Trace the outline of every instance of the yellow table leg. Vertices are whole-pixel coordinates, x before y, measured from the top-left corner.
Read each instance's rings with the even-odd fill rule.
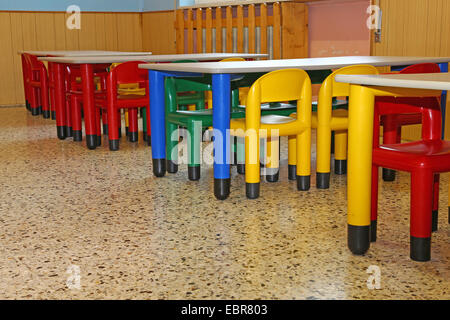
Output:
[[[349,113],[348,146],[348,245],[353,254],[363,255],[370,248],[370,222],[371,200],[371,180],[373,133],[374,101],[374,95],[371,89],[356,85],[352,85],[350,91]]]

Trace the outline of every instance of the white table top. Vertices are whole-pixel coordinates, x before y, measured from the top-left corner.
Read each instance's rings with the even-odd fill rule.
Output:
[[[142,64],[139,68],[163,71],[170,71],[217,74],[238,73],[267,72],[283,69],[294,68],[298,68],[306,70],[312,70],[335,69],[353,65],[366,64],[374,66],[399,66],[430,62],[431,63],[443,63],[450,62],[450,57],[443,58],[423,57],[406,57],[384,56],[348,56],[344,57],[315,58],[299,59],[269,60],[238,62],[224,62],[190,63],[168,64],[163,65],[159,64]]]
[[[240,57],[250,59],[265,58],[269,55],[265,54],[248,54],[226,53],[212,53],[208,54],[185,54],[163,55],[151,55],[123,56],[101,56],[57,57],[42,57],[37,59],[43,61],[73,64],[82,64],[87,63],[91,64],[112,63],[117,63],[131,61],[160,62],[165,62],[181,60],[195,60],[202,61],[219,60],[227,58]]]
[[[427,74],[400,74],[378,75],[337,75],[335,79],[339,82],[372,86],[398,87],[405,88],[423,89],[442,90],[450,90],[450,73],[429,73]]]
[[[90,50],[72,51],[59,50],[57,51],[18,51],[19,54],[27,53],[28,54],[42,57],[46,56],[65,57],[88,56],[127,56],[146,55],[153,54],[150,52],[133,52],[111,51]]]

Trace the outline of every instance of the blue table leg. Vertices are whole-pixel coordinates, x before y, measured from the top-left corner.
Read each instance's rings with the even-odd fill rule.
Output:
[[[441,101],[442,121],[442,137],[444,140],[445,136],[445,127],[446,111],[447,95],[447,91],[443,91],[442,94]],[[438,65],[440,66],[441,72],[448,72],[448,63],[442,63]]]
[[[156,177],[163,177],[166,172],[166,159],[165,126],[165,100],[164,83],[165,75],[162,73],[157,71],[149,70],[149,85],[151,132],[152,157],[153,161],[153,172]]]
[[[231,97],[230,84],[231,76],[228,74],[213,74],[212,79],[213,109],[214,147],[214,193],[217,199],[224,200],[229,197],[230,191],[230,136],[229,132],[230,124],[230,111]]]

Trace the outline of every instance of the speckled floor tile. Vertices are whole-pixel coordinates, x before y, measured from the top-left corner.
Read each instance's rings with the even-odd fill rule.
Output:
[[[0,280],[0,298],[5,299],[450,299],[450,293],[450,229],[447,221],[448,175],[442,175],[439,228],[432,241],[432,261],[427,263],[412,262],[409,258],[409,175],[402,172],[394,183],[380,183],[379,239],[365,256],[352,256],[346,245],[346,178],[332,175],[331,189],[316,190],[313,174],[311,192],[298,192],[294,183],[288,181],[285,159],[279,184],[262,183],[260,199],[253,201],[247,200],[244,193],[244,179],[233,170],[231,198],[223,202],[213,198],[212,167],[204,165],[200,182],[187,182],[187,169],[182,165],[178,174],[158,179],[152,176],[150,148],[141,143],[133,144],[122,138],[120,152],[109,152],[105,139],[102,147],[94,151],[87,150],[84,143],[57,140],[54,121],[31,116],[22,108],[0,108]],[[377,265],[381,271],[381,289],[368,290],[368,266]],[[72,287],[68,281],[74,274],[67,271],[72,265],[80,268],[80,288]],[[287,158],[285,148],[281,158]]]

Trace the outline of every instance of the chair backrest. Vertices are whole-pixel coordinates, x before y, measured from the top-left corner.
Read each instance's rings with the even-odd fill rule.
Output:
[[[442,116],[440,108],[440,94],[435,97],[419,97],[415,98],[407,97],[376,97],[376,115],[397,114],[409,114],[420,113],[422,116],[422,139],[427,140],[441,139],[441,120]],[[417,64],[406,67],[399,72],[401,74],[428,73],[440,73],[441,71],[439,65],[432,63],[425,63],[421,64]]]
[[[230,58],[226,58],[219,61],[222,62],[232,62],[243,61],[247,61],[244,58],[240,57],[232,57]]]
[[[128,61],[130,62],[125,62],[118,65],[113,68],[110,72],[109,78],[112,78],[117,85],[123,84],[138,83],[144,86],[148,83],[148,73],[146,70],[138,68],[139,64],[145,64],[145,62],[139,61]]]
[[[335,76],[339,74],[360,74],[375,75],[380,73],[375,67],[368,65],[356,65],[354,66],[350,66],[338,69],[339,70],[334,71],[331,75],[326,78],[321,87],[319,93],[319,104],[322,99],[331,101],[333,97],[348,97],[350,92],[350,84],[346,83],[340,83],[335,81]]]
[[[27,67],[25,71],[27,76],[28,80],[39,81],[41,80],[41,76],[47,77],[47,73],[45,65],[43,62],[38,60],[36,56],[25,53],[24,52],[22,56]]]
[[[247,114],[260,115],[260,106],[264,103],[288,101],[297,100],[298,121],[302,119],[302,115],[306,112],[311,112],[311,82],[309,76],[304,70],[298,69],[285,69],[281,70],[273,71],[262,76],[252,85],[248,93],[247,100],[247,106],[246,110]]]
[[[423,63],[421,64],[417,64],[409,66],[403,69],[398,73],[402,74],[406,74],[423,73],[440,73],[441,71],[439,65],[438,65],[434,63]]]

